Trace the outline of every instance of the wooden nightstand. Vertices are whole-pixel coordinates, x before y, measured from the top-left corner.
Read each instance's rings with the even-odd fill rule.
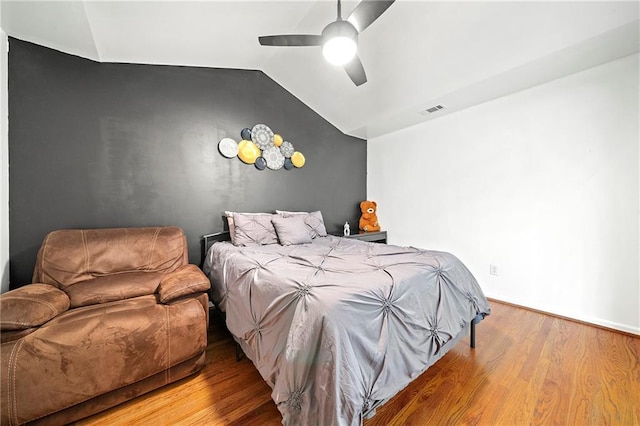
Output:
[[[346,238],[352,238],[365,241],[387,244],[387,231],[378,231],[376,232],[361,232],[345,237]]]

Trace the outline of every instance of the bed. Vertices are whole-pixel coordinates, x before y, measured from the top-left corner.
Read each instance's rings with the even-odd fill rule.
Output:
[[[227,327],[238,344],[272,389],[272,397],[282,415],[284,425],[361,425],[364,418],[375,415],[375,409],[401,390],[439,359],[491,311],[489,305],[472,273],[453,255],[443,252],[367,242],[319,233],[308,228],[311,238],[302,238],[303,242],[288,244],[287,235],[276,232],[277,242],[255,241],[241,245],[226,240],[230,233],[205,235],[206,254],[202,268],[212,281],[212,300],[225,315]],[[231,229],[232,235],[238,236],[238,230]]]

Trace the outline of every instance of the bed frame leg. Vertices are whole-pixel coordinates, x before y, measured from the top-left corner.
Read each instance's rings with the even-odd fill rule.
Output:
[[[475,317],[470,323],[470,346],[471,348],[475,348],[476,347],[475,340],[476,335],[475,328]]]
[[[243,352],[241,347],[240,346],[236,341],[235,343],[236,361],[237,362],[241,361],[244,355],[244,352]]]

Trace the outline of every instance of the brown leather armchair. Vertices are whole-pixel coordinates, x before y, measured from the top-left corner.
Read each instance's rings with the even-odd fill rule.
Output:
[[[207,341],[209,279],[194,265],[188,264],[186,237],[178,227],[126,228],[55,231],[46,236],[38,254],[32,283],[0,295],[1,357],[0,389],[1,410],[0,425],[15,425],[30,422],[52,424],[64,424],[83,418],[199,371],[204,366]]]

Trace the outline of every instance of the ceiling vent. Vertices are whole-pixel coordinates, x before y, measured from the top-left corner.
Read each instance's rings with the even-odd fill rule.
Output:
[[[420,114],[425,115],[431,114],[436,112],[445,108],[443,105],[436,105],[420,112]]]

